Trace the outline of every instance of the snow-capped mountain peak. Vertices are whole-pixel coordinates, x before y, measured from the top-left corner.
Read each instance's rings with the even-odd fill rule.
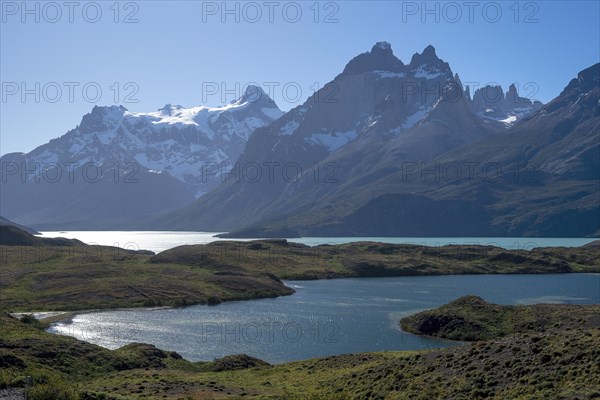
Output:
[[[166,105],[159,109],[157,110],[163,114],[168,115],[170,116],[173,112],[175,110],[179,110],[184,108],[183,106],[179,105],[166,104]]]
[[[74,129],[25,155],[27,162],[75,162],[82,165],[91,161],[98,163],[107,161],[136,162],[141,170],[147,170],[167,172],[188,186],[195,196],[200,196],[219,183],[221,174],[213,174],[209,177],[203,175],[207,170],[207,165],[219,165],[222,173],[233,166],[253,131],[258,128],[268,125],[283,114],[271,98],[257,86],[249,86],[240,98],[222,106],[214,107],[201,106],[186,108],[180,105],[167,104],[155,112],[132,112],[121,106],[96,106],[82,118],[81,123]]]
[[[81,133],[86,134],[96,132],[100,130],[113,129],[120,125],[124,115],[128,110],[122,106],[94,106],[91,112],[83,117],[81,122],[78,128]]]

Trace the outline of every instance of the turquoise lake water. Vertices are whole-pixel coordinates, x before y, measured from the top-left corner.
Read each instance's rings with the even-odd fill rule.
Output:
[[[239,239],[222,239],[214,237],[218,233],[212,232],[177,232],[143,231],[55,231],[41,233],[46,237],[63,237],[79,239],[86,243],[121,247],[137,250],[144,249],[158,252],[181,245],[192,244],[204,244],[219,240],[241,240]],[[321,244],[336,244],[360,241],[377,241],[387,243],[402,243],[432,246],[442,246],[448,244],[469,244],[492,245],[509,249],[529,250],[535,247],[560,246],[571,247],[580,246],[596,239],[590,238],[516,238],[496,237],[486,238],[468,237],[446,238],[394,237],[309,237],[288,239],[291,241],[313,246]]]
[[[69,335],[110,348],[116,348],[132,342],[151,343],[162,349],[174,351],[191,360],[209,360],[231,354],[244,353],[275,363],[346,353],[389,350],[411,350],[448,346],[456,343],[416,336],[402,332],[398,326],[399,318],[419,311],[441,305],[467,294],[478,295],[489,301],[504,304],[563,303],[583,304],[600,303],[600,274],[563,274],[559,275],[478,275],[343,279],[312,281],[289,281],[285,283],[298,291],[294,295],[277,298],[225,303],[215,306],[194,306],[176,309],[136,310],[96,312],[75,316],[71,322],[55,324],[50,328],[51,332]]]

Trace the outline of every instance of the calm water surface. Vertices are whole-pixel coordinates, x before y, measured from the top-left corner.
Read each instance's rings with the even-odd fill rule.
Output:
[[[313,281],[290,281],[285,283],[297,290],[295,295],[277,298],[225,303],[215,306],[194,306],[176,309],[140,310],[96,312],[76,316],[71,322],[55,324],[50,328],[51,332],[69,335],[113,349],[132,342],[146,342],[166,350],[176,351],[189,360],[208,360],[230,354],[245,353],[275,363],[339,354],[369,351],[422,349],[453,345],[455,343],[419,337],[402,332],[398,327],[398,319],[421,310],[438,306],[467,294],[479,295],[489,301],[503,304],[562,303],[584,304],[600,303],[600,274],[565,274],[561,275],[485,275],[342,279]]]
[[[255,240],[253,239],[227,239],[215,238],[216,232],[177,232],[143,231],[50,231],[42,233],[44,237],[60,237],[75,238],[89,244],[94,244],[121,247],[136,250],[144,249],[158,252],[182,245],[195,244],[204,244],[219,240]],[[403,243],[427,246],[441,246],[449,244],[469,244],[492,245],[509,249],[520,249],[529,250],[535,247],[560,246],[571,247],[580,246],[594,240],[593,238],[509,238],[505,237],[491,238],[464,237],[450,238],[390,237],[307,237],[303,238],[287,239],[293,242],[301,243],[311,246],[323,244],[337,244],[361,241],[376,241],[397,244]]]

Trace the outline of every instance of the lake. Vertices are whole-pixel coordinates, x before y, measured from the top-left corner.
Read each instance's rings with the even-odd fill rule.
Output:
[[[77,315],[69,322],[62,322],[51,326],[49,332],[69,335],[113,349],[132,342],[151,343],[164,350],[176,351],[189,360],[209,360],[231,354],[244,353],[275,363],[339,354],[371,351],[424,349],[454,345],[457,343],[416,336],[402,332],[398,326],[399,318],[416,312],[441,305],[467,294],[478,295],[489,301],[504,304],[563,303],[583,304],[600,303],[600,274],[563,274],[559,275],[479,275],[345,279],[310,281],[289,281],[285,283],[297,290],[296,294],[278,298],[225,303],[215,306],[193,306],[177,309],[131,310],[96,312]]]
[[[79,239],[85,243],[120,247],[135,250],[143,249],[158,252],[182,245],[195,244],[204,244],[220,240],[255,240],[253,239],[227,239],[215,238],[216,232],[120,231],[41,231],[43,237],[63,237]],[[405,237],[308,237],[287,239],[292,242],[302,243],[311,246],[323,244],[337,244],[361,241],[376,241],[395,244],[414,244],[424,246],[441,246],[449,244],[469,244],[492,245],[509,249],[529,250],[536,247],[560,246],[571,247],[580,246],[595,240],[594,238],[520,238],[498,237],[483,238],[473,237],[443,237],[439,238]]]

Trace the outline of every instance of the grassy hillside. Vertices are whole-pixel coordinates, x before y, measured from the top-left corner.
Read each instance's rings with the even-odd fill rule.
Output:
[[[155,255],[146,251],[131,251],[105,246],[88,246],[76,241],[66,244],[59,239],[40,239],[11,227],[3,230],[0,243],[0,309],[12,311],[74,310],[152,306],[180,306],[192,304],[215,304],[223,301],[287,295],[295,292],[283,284],[279,279],[320,279],[327,278],[463,274],[600,272],[600,247],[570,248],[542,248],[529,251],[504,249],[490,246],[453,246],[431,247],[412,245],[398,245],[369,242],[311,247],[280,240],[241,242],[226,241],[200,245],[181,246]]]
[[[57,238],[44,238],[35,236],[23,228],[15,225],[5,224],[0,221],[0,244],[10,246],[78,246],[84,244],[80,241],[75,239]]]
[[[244,355],[230,356],[210,362],[189,362],[176,353],[161,350],[151,345],[135,343],[125,346],[113,351],[69,337],[45,333],[42,325],[31,318],[24,318],[24,323],[4,313],[0,313],[0,388],[16,386],[24,387],[27,375],[33,378],[32,398],[52,400],[52,392],[60,394],[59,398],[65,400],[82,398],[93,399],[98,398],[98,392],[104,395],[109,393],[130,395],[148,393],[138,388],[143,384],[134,385],[126,378],[131,371],[148,375],[150,370],[156,375],[169,371],[182,375],[226,370],[233,371],[245,368],[269,366],[266,362]],[[116,379],[120,381],[121,388],[106,387]]]
[[[0,245],[0,309],[11,311],[50,310],[78,310],[108,308],[168,306],[182,306],[190,304],[216,304],[225,300],[237,300],[288,295],[294,292],[273,275],[260,273],[228,275],[215,266],[200,267],[165,263],[160,264],[148,262],[154,253],[145,251],[130,251],[113,247],[84,245],[79,242],[68,246],[48,245],[45,241],[40,243],[18,231],[21,245]]]
[[[2,309],[14,311],[45,310],[77,310],[107,308],[154,306],[179,306],[201,303],[215,304],[225,300],[235,300],[286,295],[295,292],[273,276],[258,272],[253,274],[222,275],[217,268],[149,263],[150,256],[109,247],[95,246],[25,248],[10,246],[1,246],[3,262],[0,278],[0,302]]]
[[[502,319],[488,321],[495,337],[487,340],[439,350],[350,354],[296,362],[273,366],[247,356],[233,356],[211,362],[192,363],[181,358],[177,353],[160,350],[150,345],[134,344],[112,351],[71,338],[45,333],[33,323],[27,324],[0,313],[0,386],[23,386],[26,376],[32,376],[36,385],[29,391],[31,399],[170,399],[218,399],[233,398],[282,399],[433,399],[442,398],[465,399],[590,399],[600,397],[600,388],[595,377],[599,374],[600,330],[597,323],[598,306],[574,306],[553,305],[539,310],[539,316],[552,317],[569,314],[578,324],[565,323],[524,326],[521,333],[502,336],[505,323]],[[477,303],[463,300],[435,310],[441,314],[456,309],[478,308]]]
[[[537,248],[530,251],[520,250],[507,250],[492,246],[469,245],[425,246],[402,244],[388,244],[376,242],[359,242],[336,245],[323,245],[312,247],[282,240],[244,242],[226,241],[207,244],[182,246],[162,252],[150,259],[151,263],[168,263],[184,265],[215,266],[229,272],[248,271],[258,271],[276,274],[280,279],[315,279],[347,277],[464,274],[596,272],[600,271],[600,248],[595,247],[577,248],[556,247],[552,248]]]
[[[25,231],[30,234],[34,235],[40,233],[35,230],[31,228],[20,225],[2,216],[0,216],[0,226],[6,226],[6,225],[10,226],[14,226],[20,229]]]
[[[466,296],[433,310],[428,310],[402,319],[400,323],[403,330],[410,333],[434,336],[446,339],[469,341],[484,340],[521,333],[540,332],[551,330],[556,331],[572,330],[581,328],[600,327],[600,305],[583,305],[545,304],[508,306],[491,304],[476,296]]]

